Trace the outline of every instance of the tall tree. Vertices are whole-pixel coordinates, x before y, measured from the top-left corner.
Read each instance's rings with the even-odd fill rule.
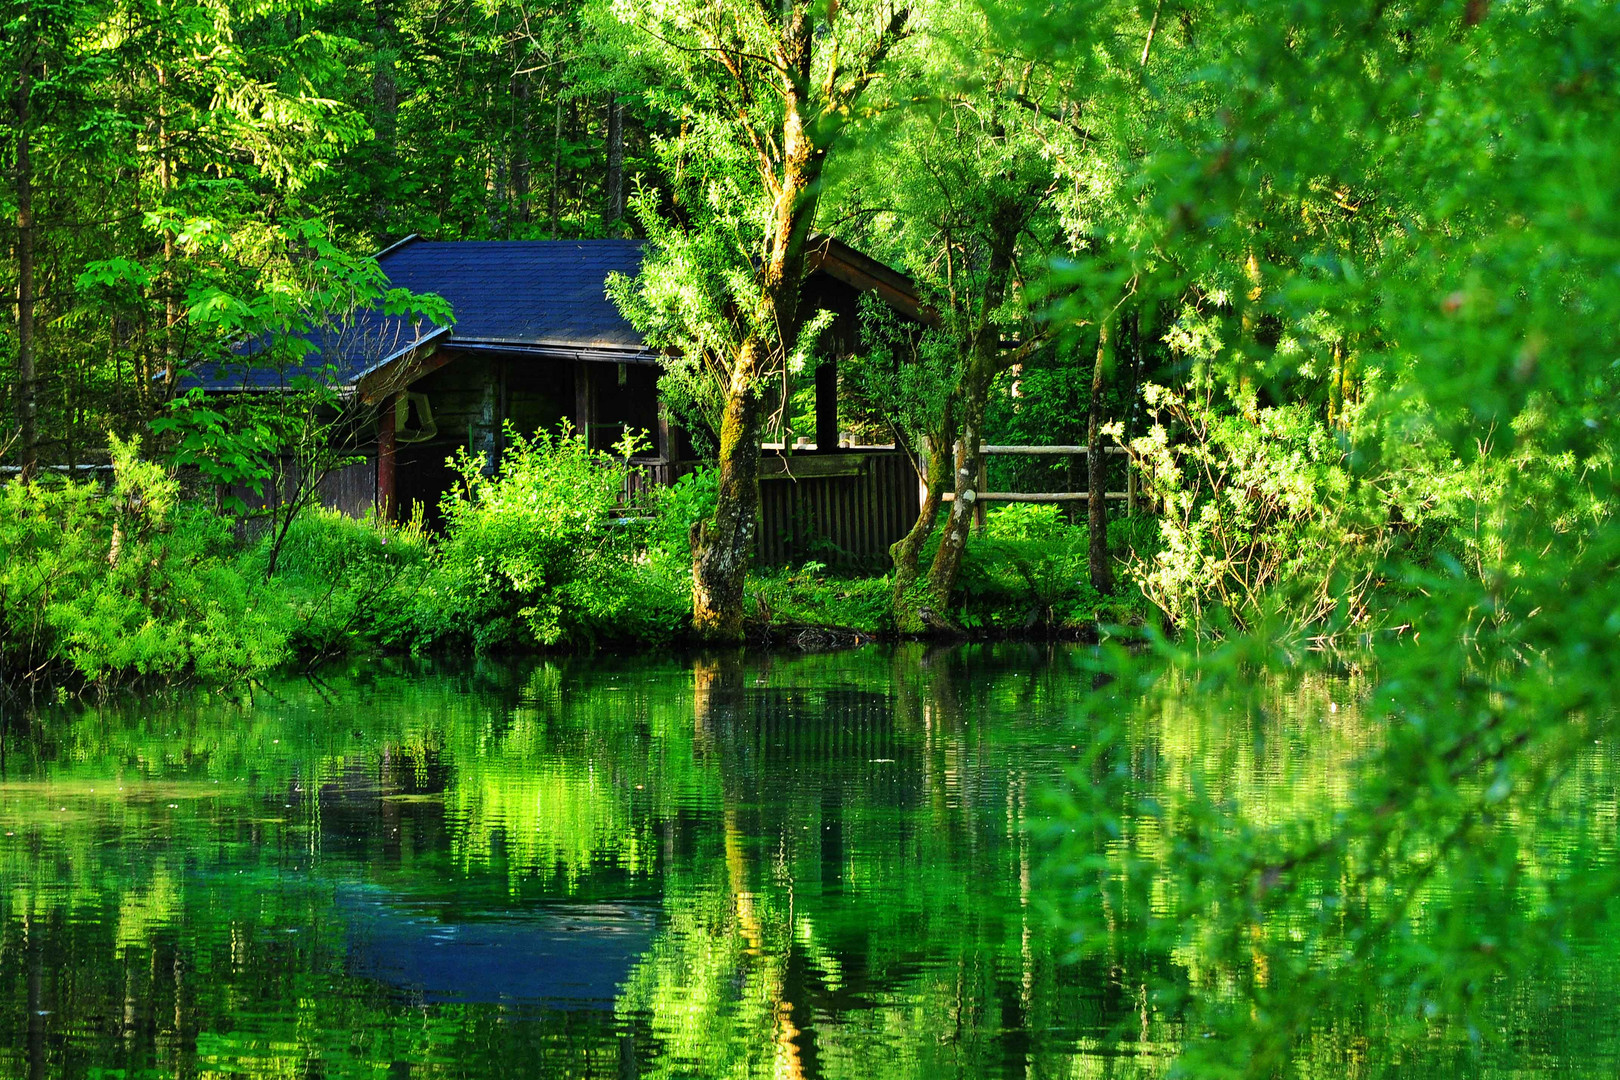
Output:
[[[935,15],[922,39],[903,53],[904,76],[894,88],[909,106],[892,114],[870,145],[878,149],[840,178],[842,202],[875,206],[864,218],[862,239],[906,267],[931,295],[939,323],[920,336],[880,318],[867,321],[869,354],[857,383],[869,402],[887,414],[902,437],[922,443],[927,483],[919,513],[909,533],[893,546],[895,622],[907,632],[949,627],[948,611],[980,504],[987,416],[993,389],[1005,371],[1047,347],[1055,335],[1095,332],[1097,318],[1066,319],[1072,299],[1062,299],[1047,273],[1054,259],[1097,261],[1111,257],[1110,237],[1097,225],[1119,193],[1114,132],[1098,132],[1088,117],[1119,97],[1114,61],[1069,71],[1038,51],[1009,50],[981,9],[954,9]],[[1133,26],[1132,9],[1123,5],[1106,13],[1120,26]]]
[[[33,212],[34,179],[31,156],[33,91],[41,31],[40,21],[25,14],[6,28],[17,40],[12,144],[16,214],[16,293],[17,329],[16,360],[17,366],[16,389],[17,456],[23,481],[28,483],[37,465],[37,418],[34,316],[35,300],[35,232]]]
[[[769,395],[809,342],[803,331],[826,324],[804,304],[802,287],[826,169],[852,116],[860,108],[891,50],[910,30],[910,8],[893,0],[866,0],[843,6],[792,0],[771,7],[727,0],[717,5],[680,0],[672,4],[636,2],[626,8],[645,45],[691,94],[676,107],[684,114],[683,137],[666,149],[666,179],[675,203],[675,221],[664,221],[655,197],[643,197],[637,210],[653,241],[637,287],[616,289],[622,307],[654,346],[677,349],[712,378],[718,416],[719,497],[714,515],[693,530],[694,627],[701,637],[736,641],[743,633],[743,585],[757,530],[760,439]]]

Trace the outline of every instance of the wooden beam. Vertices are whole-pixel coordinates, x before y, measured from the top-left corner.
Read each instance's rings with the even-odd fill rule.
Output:
[[[678,477],[679,469],[678,453],[679,443],[678,432],[671,421],[668,409],[660,399],[656,401],[657,421],[655,447],[658,458],[657,468],[654,470],[657,482],[667,485],[673,484]]]
[[[588,449],[591,444],[591,424],[594,420],[594,398],[592,377],[589,363],[577,360],[574,364],[575,398],[573,422],[577,432],[584,437]]]
[[[921,302],[915,284],[911,278],[825,234],[811,238],[806,268],[812,272],[820,271],[861,291],[873,292],[903,314],[928,325],[938,325],[941,320],[938,311]]]
[[[394,517],[396,478],[396,395],[388,394],[381,402],[378,418],[375,509],[377,518],[381,521],[392,521]]]
[[[841,476],[855,476],[862,474],[867,458],[866,454],[836,453],[825,455],[816,453],[788,456],[766,453],[761,456],[759,475],[760,480],[783,479],[802,479]]]
[[[360,400],[366,404],[373,404],[453,361],[463,355],[440,345],[425,353],[419,350],[395,360],[362,378],[358,385]]]

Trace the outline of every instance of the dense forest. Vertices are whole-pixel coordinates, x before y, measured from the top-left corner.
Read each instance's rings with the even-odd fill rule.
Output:
[[[143,673],[247,673],[273,658],[367,646],[540,645],[683,636],[737,641],[754,622],[790,619],[901,633],[1145,624],[1206,637],[1271,622],[1289,642],[1343,643],[1418,625],[1442,578],[1491,624],[1545,598],[1523,575],[1607,577],[1612,310],[1610,17],[1583,4],[1242,7],[1202,4],[860,6],[176,3],[23,3],[6,11],[7,384],[5,530],[4,586],[8,673],[70,671],[96,682]],[[306,359],[318,328],[368,307],[449,324],[448,304],[392,287],[371,256],[413,233],[444,239],[642,236],[648,251],[639,275],[606,283],[616,305],[666,360],[660,396],[712,463],[624,520],[622,465],[559,431],[521,432],[496,471],[470,446],[436,523],[352,525],[322,514],[308,477],[337,462],[354,403],[316,377],[285,394],[222,400],[186,390],[188,373],[257,341],[275,363]],[[909,275],[924,302],[921,324],[863,305],[858,349],[842,366],[842,425],[912,451],[929,490],[885,577],[830,582],[820,566],[748,574],[757,526],[760,441],[791,436],[830,317],[806,299],[812,236],[832,234]],[[1020,504],[974,519],[986,442],[1122,447],[1150,511],[1110,522],[1108,456],[996,463],[989,479],[1088,492],[1084,516]],[[223,493],[270,487],[268,509]],[[110,474],[113,500],[74,478]]]
[[[0,341],[0,681],[21,696],[193,682],[243,695],[271,670],[388,652],[426,655],[883,637],[1082,637],[1100,645],[1041,702],[1089,724],[1038,812],[1006,793],[1008,845],[1037,844],[1007,904],[1052,929],[1051,961],[1133,973],[1117,990],[1173,1030],[1172,1075],[1374,1075],[1320,1042],[1324,1027],[1374,1015],[1389,1060],[1443,1048],[1462,1060],[1498,1035],[1485,994],[1557,980],[1571,933],[1610,917],[1616,881],[1609,754],[1620,603],[1615,420],[1620,399],[1620,13],[1600,0],[1094,0],[704,0],[7,0],[0,15],[0,205],[5,332]],[[638,486],[627,443],[603,451],[569,428],[510,432],[499,466],[468,444],[440,504],[358,519],[323,510],[316,480],[348,459],[342,434],[377,417],[318,374],[273,395],[204,396],[187,379],[256,342],[269,361],[300,371],[321,328],[375,308],[412,324],[454,321],[442,297],[395,288],[377,254],[412,234],[438,240],[628,238],[646,241],[641,271],[604,287],[661,362],[659,397],[704,461],[669,487]],[[923,301],[915,322],[863,300],[856,347],[840,361],[841,429],[905,450],[925,483],[915,521],[878,568],[757,564],[761,447],[805,432],[832,315],[807,300],[816,238],[826,234],[910,277]],[[1283,733],[1301,783],[1279,794],[1260,777],[1261,732],[1333,695],[1333,709]],[[1064,504],[979,505],[981,490],[1085,493]],[[1084,457],[983,458],[993,444],[1089,446]],[[730,684],[720,661],[693,675],[700,703]],[[1199,734],[1214,715],[1255,716],[1253,731]],[[729,803],[721,851],[741,852]],[[947,702],[915,715],[972,715]]]
[[[336,402],[319,381],[274,403],[222,405],[180,392],[187,372],[252,339],[295,353],[314,327],[371,303],[449,321],[443,305],[391,289],[369,256],[410,233],[442,238],[647,237],[642,274],[611,288],[648,343],[669,352],[662,397],[715,461],[666,514],[697,526],[690,572],[681,528],[660,529],[670,580],[545,564],[574,545],[563,522],[474,607],[394,640],[424,647],[574,590],[509,643],[596,639],[633,592],[658,594],[658,622],[733,639],[753,610],[810,603],[792,584],[774,607],[744,584],[757,512],[758,441],[791,421],[826,320],[801,298],[810,236],[830,232],[913,276],[932,316],[920,334],[866,310],[859,354],[844,370],[845,424],[915,449],[933,482],[911,534],[894,549],[887,601],[870,583],[830,591],[858,603],[819,620],[914,632],[995,623],[998,606],[1048,626],[1137,621],[1151,611],[1176,628],[1248,624],[1277,613],[1316,640],[1404,624],[1392,606],[1425,590],[1398,566],[1458,574],[1488,590],[1519,550],[1591,556],[1606,519],[1608,283],[1608,18],[1579,4],[1539,7],[1148,4],[1042,9],[1013,5],[818,7],[346,3],[12,4],[6,16],[7,389],[8,547],[50,549],[64,562],[9,570],[7,668],[20,672],[67,661],[77,616],[51,608],[86,567],[27,523],[39,512],[131,541],[156,542],[179,576],[213,573],[229,544],[203,526],[120,472],[124,510],[28,480],[145,456],[171,473],[282,491],[277,464],[330,439]],[[1077,530],[1059,513],[1014,505],[971,543],[979,445],[996,440],[1126,446],[1158,518],[1115,525],[1097,496]],[[466,590],[445,550],[476,547],[502,490],[562,471],[566,438],[467,488],[427,594]],[[307,492],[290,496],[236,602],[277,571],[290,534],[326,548]],[[343,626],[387,577],[420,578],[399,565],[359,583],[314,582]],[[1061,472],[1069,489],[1105,491],[1104,453],[1085,466],[996,462],[998,471]],[[105,600],[135,623],[183,622],[204,612],[156,614],[148,581]],[[129,663],[85,655],[68,665],[99,678]]]

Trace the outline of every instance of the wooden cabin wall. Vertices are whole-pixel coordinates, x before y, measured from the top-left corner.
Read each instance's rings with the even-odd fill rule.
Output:
[[[369,514],[374,507],[376,475],[375,452],[367,451],[361,460],[329,473],[318,486],[320,505],[356,518]],[[264,510],[275,501],[275,493],[268,488],[262,497],[241,486],[234,486],[227,493],[241,499],[251,510]],[[286,470],[281,499],[283,503],[297,491],[297,468],[289,463],[282,466]]]
[[[505,361],[506,415],[518,432],[528,436],[540,430],[555,432],[564,418],[571,418],[574,389],[573,365],[563,361],[515,356]]]
[[[397,448],[396,501],[399,517],[408,517],[413,503],[421,503],[429,525],[440,525],[439,505],[444,493],[459,481],[457,473],[445,462],[463,447],[486,456],[487,468],[494,469],[506,443],[502,425],[508,419],[519,433],[529,435],[541,429],[555,431],[563,418],[569,415],[573,391],[573,373],[568,363],[518,354],[507,356],[467,353],[409,385],[408,391],[427,395],[437,432],[434,438],[420,442],[400,442]]]

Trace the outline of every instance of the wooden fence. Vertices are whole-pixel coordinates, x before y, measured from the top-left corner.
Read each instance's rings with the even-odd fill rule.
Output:
[[[760,473],[761,509],[757,545],[758,559],[766,566],[813,560],[840,567],[886,568],[889,547],[910,531],[920,508],[916,472],[907,454],[897,449],[864,449],[787,456],[767,451],[762,458]]]
[[[1039,492],[996,492],[984,490],[988,482],[985,458],[992,455],[1012,455],[1082,457],[1090,455],[1089,447],[1084,445],[987,445],[981,445],[981,461],[975,489],[975,528],[982,530],[985,523],[986,504],[992,502],[1058,503],[1089,501],[1089,491]],[[1104,499],[1126,501],[1129,513],[1135,514],[1140,508],[1140,494],[1136,470],[1129,460],[1127,451],[1123,447],[1111,446],[1102,448],[1105,455],[1126,457],[1126,491],[1105,491]],[[944,501],[954,501],[954,493],[946,492],[943,496]]]
[[[813,560],[842,568],[885,569],[889,564],[888,548],[910,530],[920,509],[915,469],[908,455],[898,449],[878,447],[844,449],[825,453],[810,451],[786,456],[777,448],[765,447],[760,464],[760,509],[756,539],[756,557],[761,565],[778,566]],[[649,457],[634,459],[622,501],[627,509],[635,508],[647,489],[670,484],[698,467],[698,463]]]

